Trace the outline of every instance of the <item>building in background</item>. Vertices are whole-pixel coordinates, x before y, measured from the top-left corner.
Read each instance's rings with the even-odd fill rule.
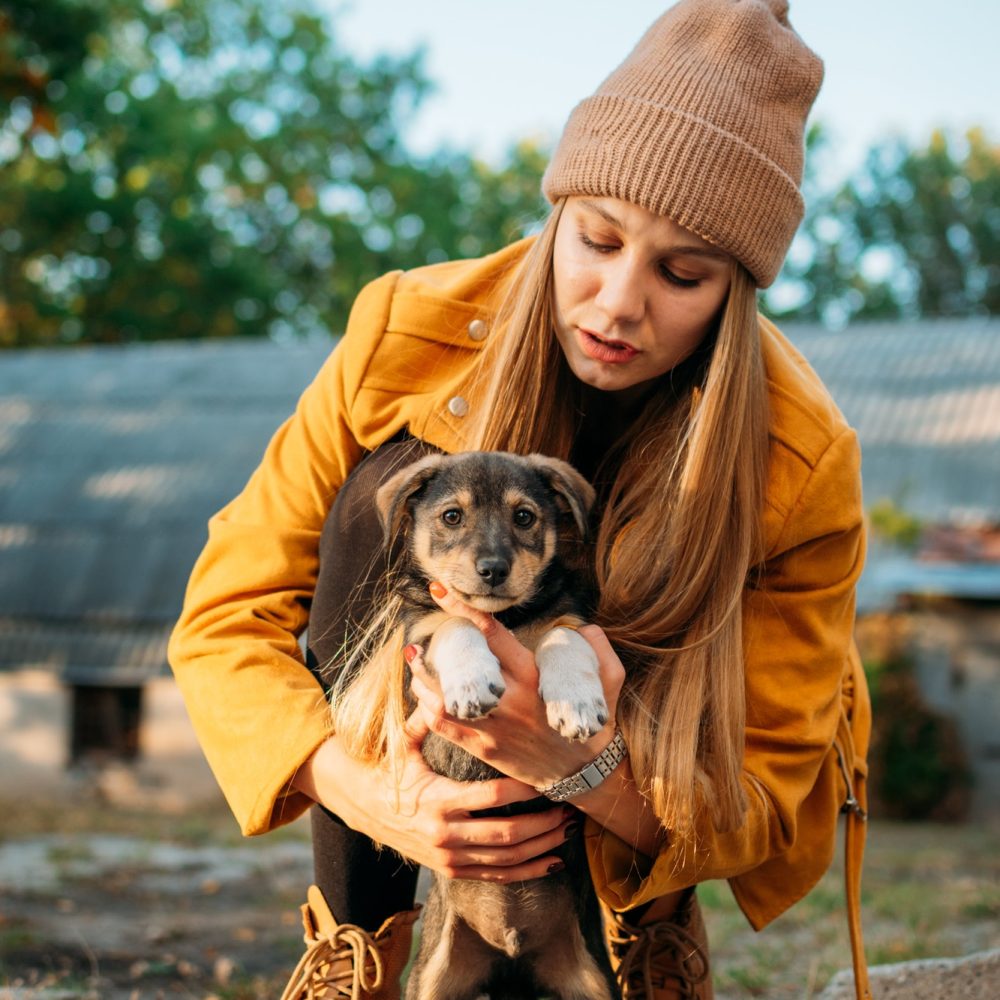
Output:
[[[0,670],[49,669],[64,679],[72,705],[67,760],[98,752],[127,757],[139,752],[142,687],[147,678],[164,673],[167,635],[179,611],[187,575],[205,539],[207,518],[241,489],[267,444],[331,349],[327,342],[279,344],[262,339],[5,352],[0,370]],[[861,438],[866,508],[886,504],[906,522],[925,528],[923,547],[899,548],[874,538],[858,598],[861,614],[906,604],[920,609],[918,669],[927,701],[956,718],[977,778],[976,811],[1000,800],[1000,569],[993,530],[1000,522],[1000,321],[983,319],[863,325],[836,332],[791,325],[785,331],[820,374]]]

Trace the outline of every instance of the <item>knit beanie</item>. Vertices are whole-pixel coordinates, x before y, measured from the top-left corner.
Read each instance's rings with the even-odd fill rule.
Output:
[[[805,210],[799,188],[802,179],[805,120],[822,81],[823,64],[788,24],[788,0],[682,0],[656,20],[623,63],[573,111],[543,179],[543,193],[553,203],[562,196],[584,194],[620,198],[667,217],[739,259],[761,288],[773,283]]]

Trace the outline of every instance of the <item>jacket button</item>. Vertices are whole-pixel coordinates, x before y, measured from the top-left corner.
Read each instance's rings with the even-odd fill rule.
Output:
[[[474,319],[468,325],[468,334],[471,340],[478,342],[484,340],[488,334],[488,326],[482,319]]]
[[[464,417],[469,411],[469,404],[462,396],[455,396],[450,399],[447,405],[449,412],[456,417]]]

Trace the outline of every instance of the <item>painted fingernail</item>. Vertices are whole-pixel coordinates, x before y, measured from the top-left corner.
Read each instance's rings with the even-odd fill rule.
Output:
[[[564,832],[565,839],[568,840],[575,836],[580,831],[580,823],[575,821],[568,824],[565,829]]]
[[[553,874],[561,871],[565,869],[565,863],[562,861],[557,861],[548,866],[547,873]]]
[[[446,588],[441,583],[434,581],[429,586],[430,593],[437,598],[442,598],[446,596],[448,592]]]
[[[406,659],[407,663],[411,663],[418,653],[416,646],[411,644],[406,646],[403,651],[404,658]]]

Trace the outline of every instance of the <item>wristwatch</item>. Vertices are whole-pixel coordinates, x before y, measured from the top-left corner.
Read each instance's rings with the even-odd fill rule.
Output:
[[[599,786],[620,764],[628,755],[628,750],[621,732],[617,730],[614,737],[605,749],[592,761],[579,771],[546,787],[535,789],[551,801],[562,802]]]

